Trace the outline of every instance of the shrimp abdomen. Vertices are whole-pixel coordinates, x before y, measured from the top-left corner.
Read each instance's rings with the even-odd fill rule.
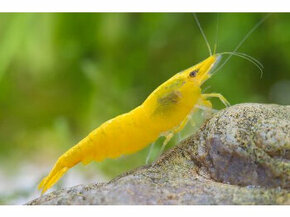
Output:
[[[159,134],[156,130],[145,130],[149,129],[148,120],[142,113],[143,112],[142,107],[137,107],[137,108],[128,113],[119,116],[106,122],[93,131],[76,145],[71,148],[60,157],[47,177],[43,179],[39,185],[39,189],[43,188],[42,193],[54,185],[63,175],[66,171],[80,162],[87,164],[93,160],[99,162],[107,158],[116,158],[123,154],[130,154],[140,150],[158,138]]]

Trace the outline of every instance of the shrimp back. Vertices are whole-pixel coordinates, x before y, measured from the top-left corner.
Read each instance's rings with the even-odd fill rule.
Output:
[[[164,135],[169,132],[175,132],[181,129],[185,121],[197,103],[205,103],[205,99],[202,96],[200,87],[202,83],[210,77],[210,72],[212,68],[218,60],[219,55],[212,55],[202,62],[187,69],[175,75],[155,89],[141,105],[129,112],[118,116],[112,119],[107,121],[93,131],[86,137],[66,152],[59,158],[48,176],[43,179],[39,185],[39,189],[42,189],[42,193],[54,185],[63,175],[68,169],[80,162],[86,164],[94,160],[99,162],[107,158],[116,158],[122,155],[134,153],[144,148],[156,140],[159,136]]]

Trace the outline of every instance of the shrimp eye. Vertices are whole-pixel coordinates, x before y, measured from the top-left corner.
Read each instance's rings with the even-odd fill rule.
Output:
[[[195,69],[197,70],[193,70],[189,75],[191,77],[195,77],[199,70],[200,69]]]

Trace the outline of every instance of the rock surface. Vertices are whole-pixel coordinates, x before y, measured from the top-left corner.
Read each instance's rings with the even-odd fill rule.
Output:
[[[290,106],[255,104],[239,104],[220,111],[205,122],[198,132],[164,154],[154,164],[136,169],[121,176],[107,183],[75,186],[71,188],[50,193],[27,203],[31,205],[44,204],[290,204]]]

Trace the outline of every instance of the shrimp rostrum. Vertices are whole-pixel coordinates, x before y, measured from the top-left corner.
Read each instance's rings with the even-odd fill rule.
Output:
[[[211,108],[212,104],[208,99],[211,97],[218,97],[227,107],[229,104],[226,99],[219,93],[202,94],[201,89],[201,85],[212,76],[213,70],[223,54],[235,55],[234,52],[221,53],[212,55],[210,51],[210,56],[203,61],[183,71],[176,74],[153,91],[141,105],[129,112],[116,117],[103,123],[86,137],[58,158],[58,159],[48,176],[43,179],[39,185],[39,189],[42,189],[42,194],[50,188],[63,176],[66,171],[81,162],[87,164],[92,161],[100,162],[107,158],[116,158],[122,155],[134,153],[144,148],[155,141],[160,136],[166,136],[165,145],[173,135],[183,129],[191,114],[197,106],[201,106]],[[254,62],[250,57],[240,54],[240,56]]]

